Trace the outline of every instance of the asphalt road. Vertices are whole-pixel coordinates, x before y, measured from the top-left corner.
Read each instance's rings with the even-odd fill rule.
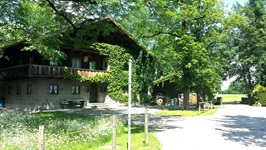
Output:
[[[233,104],[220,107],[216,113],[212,116],[202,117],[204,116],[194,117],[171,117],[161,116],[154,113],[162,108],[158,107],[148,107],[149,117],[149,129],[155,131],[156,134],[162,145],[162,150],[234,150],[266,150],[266,107],[255,107],[244,105],[231,105]],[[119,108],[97,109],[72,109],[67,111],[70,112],[87,115],[104,115],[108,116],[116,114],[121,117],[127,118],[128,108],[126,107],[117,107]],[[143,125],[144,123],[144,107],[132,107],[132,123]]]
[[[161,126],[157,128],[156,134],[161,142],[162,146],[162,150],[177,150],[181,149],[190,150],[262,150],[266,149],[266,107],[253,107],[245,105],[226,105],[218,109],[220,110],[212,116],[206,117],[166,117],[161,119],[160,122]]]

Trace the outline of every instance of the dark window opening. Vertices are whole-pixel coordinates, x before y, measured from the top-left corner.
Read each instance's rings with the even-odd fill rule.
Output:
[[[31,84],[30,84],[28,85],[27,86],[27,94],[31,94]]]
[[[126,94],[124,95],[128,94],[128,88],[129,87],[125,86],[122,88],[123,94]]]
[[[8,90],[8,95],[11,95],[12,93],[12,86],[8,86],[7,92]]]
[[[21,93],[21,86],[19,84],[17,87],[17,94],[20,95]]]
[[[49,94],[58,94],[58,85],[52,84],[50,85]]]
[[[102,86],[104,85],[100,86],[100,92],[107,92],[107,86]]]
[[[72,88],[72,94],[80,94],[80,86],[78,85],[73,85]]]

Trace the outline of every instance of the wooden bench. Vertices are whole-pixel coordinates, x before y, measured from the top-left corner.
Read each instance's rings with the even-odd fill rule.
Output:
[[[71,109],[76,108],[82,108],[86,105],[86,101],[84,100],[63,100],[58,103],[62,106],[60,107],[64,109],[69,108]]]
[[[61,100],[59,103],[61,107],[61,108],[65,109],[69,107],[69,102],[65,100]]]
[[[213,109],[213,106],[212,101],[208,101],[210,102],[199,102],[199,106],[198,110],[199,110],[198,114],[200,114],[201,108],[202,104],[203,105],[204,111],[205,112],[207,106],[209,110],[210,108]]]
[[[210,106],[211,109],[213,109],[213,103],[214,102],[210,101],[208,103],[208,110]]]

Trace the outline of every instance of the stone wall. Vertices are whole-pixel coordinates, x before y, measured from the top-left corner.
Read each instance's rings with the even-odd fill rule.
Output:
[[[42,109],[56,109],[60,108],[59,102],[62,100],[70,100],[83,99],[89,103],[90,96],[90,92],[88,90],[91,82],[85,81],[87,82],[82,82],[71,80],[62,79],[48,78],[29,78],[31,79],[26,79],[7,81],[5,83],[5,89],[4,96],[6,100],[6,107],[16,109],[20,109],[28,111],[32,111]],[[105,98],[108,93],[102,92],[98,88],[98,102],[103,103],[105,102]],[[49,94],[49,88],[51,84],[58,85],[58,94]],[[72,86],[77,84],[80,88],[80,94],[72,94]],[[31,93],[29,94],[27,93],[28,85],[31,85]],[[17,93],[19,85],[21,88],[20,93]],[[99,88],[99,86],[96,87]]]

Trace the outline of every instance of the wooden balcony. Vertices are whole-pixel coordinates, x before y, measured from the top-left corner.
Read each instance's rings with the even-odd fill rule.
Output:
[[[20,78],[33,77],[63,77],[64,73],[65,66],[54,66],[40,65],[30,64],[26,65],[23,65],[6,68],[0,70],[0,73],[5,75],[4,76],[8,79]],[[105,74],[108,72],[105,70],[94,70],[79,68],[67,68],[70,73],[78,73],[82,76],[92,76],[92,77],[96,74]]]

